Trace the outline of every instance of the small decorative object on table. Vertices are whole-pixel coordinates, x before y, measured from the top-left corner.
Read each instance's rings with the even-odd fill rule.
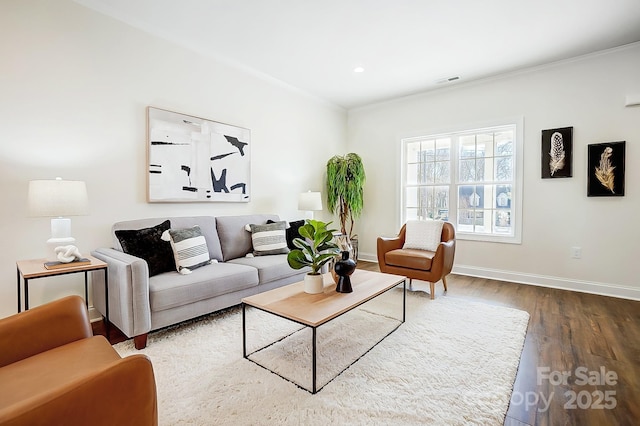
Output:
[[[356,268],[356,264],[354,260],[349,258],[349,251],[342,251],[342,258],[335,263],[334,269],[337,276],[339,277],[337,283],[336,288],[336,292],[343,293],[350,293],[353,291],[350,279],[350,275],[353,273]]]
[[[79,260],[83,257],[82,256],[77,247],[73,245],[68,245],[64,246],[59,246],[54,249],[54,251],[58,260],[63,263],[67,263]]]
[[[79,266],[90,265],[91,261],[87,258],[83,258],[77,247],[72,245],[65,246],[59,246],[54,249],[58,261],[49,261],[44,263],[45,268],[49,270]]]

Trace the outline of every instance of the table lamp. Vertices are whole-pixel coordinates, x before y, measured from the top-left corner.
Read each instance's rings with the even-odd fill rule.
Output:
[[[85,182],[64,180],[58,177],[54,180],[35,180],[29,182],[28,201],[30,217],[51,217],[51,238],[46,242],[54,246],[74,244],[75,240],[71,235],[71,220],[64,216],[75,216],[88,214],[88,200]]]
[[[313,212],[316,211],[321,211],[323,208],[322,203],[321,192],[316,192],[309,191],[300,194],[298,202],[298,209],[302,211],[310,212],[310,219],[314,219]]]

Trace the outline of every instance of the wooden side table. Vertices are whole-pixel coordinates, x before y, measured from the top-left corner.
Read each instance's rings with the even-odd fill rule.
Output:
[[[37,259],[21,260],[16,262],[17,272],[18,313],[22,310],[20,281],[22,276],[24,283],[24,309],[29,310],[29,281],[32,279],[84,272],[85,284],[85,303],[88,309],[88,271],[103,270],[105,281],[105,302],[106,300],[105,325],[108,334],[109,320],[108,274],[108,264],[92,256],[83,256],[91,261],[92,264],[66,267],[55,269],[46,269],[44,264],[48,259]]]

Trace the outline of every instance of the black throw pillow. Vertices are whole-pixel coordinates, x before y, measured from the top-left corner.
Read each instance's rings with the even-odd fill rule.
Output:
[[[305,224],[305,220],[298,220],[296,221],[289,222],[289,227],[286,231],[286,236],[287,244],[290,249],[294,249],[296,248],[293,244],[293,238],[302,238],[299,233],[299,228]]]
[[[160,239],[163,232],[170,229],[170,221],[166,220],[160,224],[153,227],[134,230],[116,230],[115,234],[119,241],[125,253],[144,259],[148,265],[150,277],[164,272],[175,271],[175,262],[170,242]]]

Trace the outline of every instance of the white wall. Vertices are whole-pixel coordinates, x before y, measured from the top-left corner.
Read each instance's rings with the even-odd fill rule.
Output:
[[[626,94],[640,93],[640,43],[605,52],[480,82],[462,84],[434,92],[348,111],[348,150],[362,154],[368,176],[363,216],[357,224],[361,256],[375,258],[377,235],[395,235],[400,227],[398,203],[400,138],[407,135],[520,115],[524,117],[524,173],[523,236],[521,245],[463,241],[458,241],[454,271],[475,275],[640,299],[640,228],[638,220],[640,209],[640,107],[624,108]],[[624,197],[587,198],[586,189],[587,144],[626,140],[626,192]],[[541,130],[573,126],[573,179],[541,179]],[[570,259],[571,246],[582,246],[582,259]]]
[[[308,189],[322,190],[325,161],[336,153],[343,153],[346,143],[346,112],[292,90],[262,80],[140,31],[67,0],[4,0],[0,5],[0,118],[0,179],[2,183],[2,205],[0,216],[4,244],[0,254],[0,318],[17,311],[15,260],[47,256],[45,242],[49,235],[49,219],[28,217],[26,202],[28,180],[56,178],[86,180],[90,201],[90,215],[72,218],[72,232],[83,255],[97,247],[110,245],[110,224],[119,220],[170,215],[276,213],[287,219],[304,217],[297,209],[297,194]],[[252,133],[252,201],[248,203],[178,204],[146,204],[146,110],[149,105],[249,128]],[[31,281],[31,306],[71,292],[83,294],[81,274],[64,277]]]

